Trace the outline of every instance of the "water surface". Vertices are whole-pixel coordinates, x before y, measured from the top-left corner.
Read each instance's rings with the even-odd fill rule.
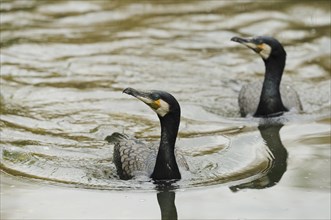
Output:
[[[329,1],[299,2],[275,1],[271,2],[195,1],[138,2],[129,1],[1,1],[1,106],[1,195],[2,199],[1,214],[5,219],[26,218],[80,218],[84,217],[117,218],[160,218],[163,204],[174,204],[179,218],[246,218],[250,219],[265,218],[330,218],[330,5]],[[118,179],[112,160],[112,147],[103,140],[113,132],[122,132],[147,141],[158,141],[160,131],[157,117],[147,106],[121,92],[126,87],[141,89],[161,89],[172,93],[182,105],[182,118],[177,147],[187,159],[190,169],[170,192],[156,189],[155,184],[145,179],[122,181]],[[305,111],[301,114],[288,113],[278,120],[283,126],[259,126],[260,120],[240,117],[237,102],[238,92],[243,84],[263,78],[264,69],[262,60],[250,50],[230,41],[232,36],[251,36],[255,35],[273,35],[282,42],[287,52],[287,61],[283,81],[291,84],[299,93]],[[43,212],[36,201],[40,201],[44,207],[53,206],[52,211]],[[95,202],[88,205],[83,202],[89,199]],[[67,211],[59,212],[65,206]],[[48,198],[55,198],[51,203]],[[84,215],[78,210],[85,210]]]

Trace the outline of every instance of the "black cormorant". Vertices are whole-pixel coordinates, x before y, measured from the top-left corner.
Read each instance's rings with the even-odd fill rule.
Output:
[[[294,108],[298,111],[302,111],[302,106],[298,95],[294,89],[289,86],[284,85],[280,86],[282,76],[286,60],[286,53],[281,43],[272,37],[262,36],[258,36],[260,37],[248,38],[233,37],[231,40],[242,44],[250,48],[261,56],[265,64],[265,77],[263,82],[256,82],[244,85],[239,94],[239,104],[241,116],[253,115],[255,117],[270,117],[279,116],[293,108]]]
[[[130,179],[139,173],[143,173],[155,180],[177,180],[182,178],[177,164],[174,149],[180,122],[180,106],[176,99],[169,93],[162,91],[139,91],[132,88],[127,88],[122,92],[131,95],[145,103],[153,110],[156,112],[159,118],[161,126],[161,138],[158,149],[156,146],[146,144],[140,141],[122,134],[115,133],[105,139],[108,141],[114,143],[114,149],[113,160],[117,169],[117,172],[120,178],[125,180]]]

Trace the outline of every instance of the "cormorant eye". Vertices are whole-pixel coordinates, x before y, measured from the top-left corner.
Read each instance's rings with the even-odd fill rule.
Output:
[[[160,95],[156,93],[152,93],[151,95],[151,99],[156,100],[160,99]]]
[[[263,43],[263,40],[258,38],[255,39],[255,44],[257,44],[258,45]]]

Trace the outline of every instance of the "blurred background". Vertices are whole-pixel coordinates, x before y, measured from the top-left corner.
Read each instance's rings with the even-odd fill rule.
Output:
[[[149,108],[121,92],[125,87],[165,90],[173,94],[181,104],[182,114],[178,145],[186,156],[194,174],[186,174],[175,191],[178,219],[232,219],[236,218],[257,219],[280,218],[305,219],[330,219],[330,103],[331,1],[227,1],[223,0],[183,1],[108,1],[104,0],[82,1],[0,0],[1,92],[0,98],[1,128],[1,219],[99,218],[104,219],[159,219],[161,203],[157,202],[157,191],[152,183],[118,180],[112,164],[112,148],[103,139],[113,132],[121,132],[151,141],[159,141],[159,124],[156,116]],[[287,50],[287,61],[283,81],[291,84],[298,91],[304,110],[303,114],[286,116],[284,126],[271,131],[258,128],[258,119],[240,118],[237,96],[243,84],[264,78],[264,67],[262,59],[250,50],[229,40],[234,36],[252,36],[267,35],[277,38]],[[283,169],[271,171],[279,159]],[[270,146],[268,137],[278,137],[270,142],[279,144]],[[278,180],[271,181],[276,175]]]

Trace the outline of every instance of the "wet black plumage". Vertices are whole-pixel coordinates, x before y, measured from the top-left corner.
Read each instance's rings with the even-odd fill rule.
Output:
[[[261,37],[247,38],[233,37],[231,40],[245,45],[250,48],[261,56],[265,65],[265,76],[263,82],[256,82],[245,85],[240,91],[238,100],[241,114],[243,116],[252,115],[255,117],[268,117],[279,116],[293,108],[294,108],[298,111],[302,111],[302,104],[296,91],[288,85],[281,85],[281,81],[286,61],[286,52],[285,50],[279,41],[272,37],[260,36]]]
[[[130,179],[140,172],[148,176],[155,180],[164,180],[181,179],[181,176],[176,159],[175,152],[175,145],[180,122],[180,107],[176,99],[169,93],[162,91],[139,91],[131,88],[127,88],[122,92],[133,96],[142,101],[153,109],[157,114],[159,118],[161,126],[161,139],[159,145],[147,144],[134,138],[131,138],[126,135],[115,133],[105,139],[114,144],[114,149],[113,160],[116,166],[118,175],[122,179]],[[187,163],[183,162],[181,163],[185,165]],[[183,157],[179,158],[183,161]]]

